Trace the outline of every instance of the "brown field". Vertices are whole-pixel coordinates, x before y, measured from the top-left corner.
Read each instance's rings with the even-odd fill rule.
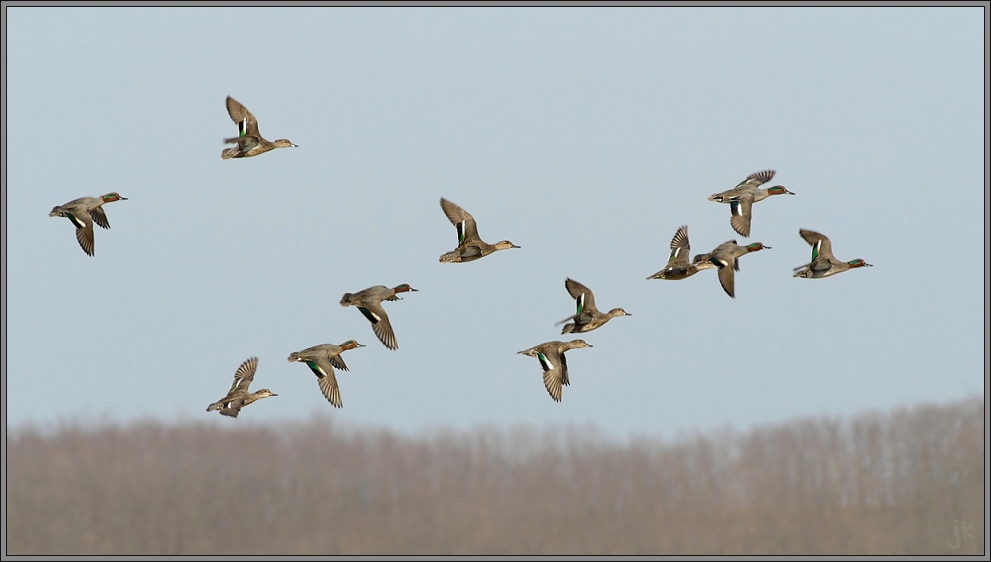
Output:
[[[740,432],[730,430],[702,433],[672,443],[639,438],[621,445],[587,429],[482,429],[410,438],[384,432],[344,429],[326,419],[268,428],[236,422],[226,429],[208,425],[165,426],[150,424],[45,431],[23,428],[7,434],[7,555],[168,555],[353,555],[446,554],[455,555],[590,554],[984,555],[985,471],[984,403],[980,397],[959,402],[860,415],[851,419],[812,418]]]

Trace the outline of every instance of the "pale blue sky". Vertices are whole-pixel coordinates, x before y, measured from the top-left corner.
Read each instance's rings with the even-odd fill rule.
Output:
[[[588,424],[614,435],[663,435],[733,424],[739,428],[806,415],[837,415],[984,393],[985,122],[984,9],[970,8],[378,8],[7,8],[7,186],[4,216],[7,253],[7,422],[13,426],[69,420],[211,420],[226,427],[325,414],[342,423],[417,432],[444,427]],[[622,307],[632,314],[582,336],[595,347],[568,352],[572,383],[555,404],[543,387],[538,361],[515,352],[562,336],[556,323],[574,309],[563,283],[570,276],[592,288],[600,309]],[[734,300],[724,294],[712,270],[681,281],[645,280],[665,265],[671,236],[687,223],[694,255],[731,239],[773,246],[741,259]],[[730,229],[728,206],[706,198],[767,167],[795,194],[757,203],[749,240]],[[351,371],[338,374],[345,408],[332,408],[306,366],[286,361],[290,351],[349,338],[367,345],[343,355]],[[222,139],[237,133],[223,106],[228,93],[255,113],[265,138],[288,138],[300,146],[247,159],[221,161]],[[402,282],[420,290],[386,306],[401,347],[386,350],[357,310],[338,306],[342,293]],[[113,191],[130,199],[105,206],[112,230],[97,229],[95,258],[82,253],[67,219],[47,217],[58,203]],[[456,233],[438,205],[444,196],[474,214],[483,240],[521,245],[468,264],[440,264],[437,257],[456,247]],[[862,258],[875,266],[820,280],[793,279],[792,268],[807,262],[811,248],[797,235],[800,227],[829,235],[838,259]],[[203,410],[225,393],[239,364],[252,354],[260,358],[254,385],[280,394],[248,407],[236,421]]]

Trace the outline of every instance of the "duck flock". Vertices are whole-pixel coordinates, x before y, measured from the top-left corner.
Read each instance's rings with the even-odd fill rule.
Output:
[[[716,269],[719,282],[728,296],[735,298],[734,273],[739,270],[738,259],[746,254],[770,248],[759,241],[740,246],[735,239],[724,242],[709,252],[695,255],[691,260],[687,224],[677,229],[670,243],[670,254],[666,267],[646,279],[682,280],[706,269]],[[733,188],[710,196],[709,201],[730,204],[730,225],[740,236],[750,236],[753,205],[773,195],[794,194],[781,185],[761,188],[775,176],[775,170],[769,169],[751,174]],[[458,243],[455,249],[440,256],[440,263],[463,263],[478,260],[497,251],[521,247],[507,240],[489,244],[480,238],[474,217],[455,203],[441,197],[440,207],[457,232]],[[341,408],[343,404],[334,369],[349,370],[341,355],[345,351],[364,346],[353,339],[339,345],[327,343],[313,346],[290,354],[287,361],[305,363],[316,376],[320,390],[333,406]],[[373,286],[355,293],[345,293],[340,302],[342,307],[354,306],[370,323],[375,336],[390,350],[398,349],[396,335],[381,302],[401,300],[398,294],[418,291],[407,283],[395,287]],[[109,230],[110,224],[102,205],[128,199],[115,191],[98,197],[82,197],[52,208],[49,217],[66,217],[73,224],[80,247],[90,256],[95,255],[94,224]],[[238,128],[238,136],[224,139],[224,143],[236,145],[222,150],[221,159],[253,157],[278,148],[298,146],[286,139],[269,141],[260,135],[255,115],[229,95],[225,100],[228,113]],[[545,388],[554,401],[561,402],[563,386],[570,384],[565,351],[592,346],[581,339],[567,341],[549,341],[517,353],[538,359],[542,369]],[[596,306],[593,292],[580,282],[567,277],[564,286],[577,305],[574,314],[557,323],[564,324],[561,334],[588,332],[599,328],[615,317],[631,315],[619,307],[602,313]],[[825,278],[855,268],[872,266],[861,258],[843,262],[833,256],[830,238],[814,230],[800,229],[799,234],[812,248],[810,263],[794,268],[794,277],[813,279]],[[260,399],[278,395],[267,389],[248,392],[258,364],[258,357],[250,357],[239,366],[227,394],[207,407],[207,412],[217,411],[226,416],[237,417],[242,408]]]

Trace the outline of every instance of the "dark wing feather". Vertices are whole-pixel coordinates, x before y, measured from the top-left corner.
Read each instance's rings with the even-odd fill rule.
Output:
[[[563,351],[560,355],[561,369],[561,374],[562,384],[566,385],[570,385],[569,379],[569,375],[566,357],[566,355]]]
[[[676,232],[670,243],[671,250],[668,262],[666,267],[671,267],[677,265],[688,265],[689,261],[690,247],[687,232],[687,226],[681,226]]]
[[[734,291],[734,269],[730,266],[725,266],[718,269],[718,279],[725,292],[731,297],[735,298]]]
[[[342,406],[342,400],[338,384],[333,371],[329,371],[325,377],[318,380],[318,383],[321,391],[327,400],[336,407],[341,408]]]
[[[577,313],[577,305],[580,304],[582,309],[581,312],[588,312],[596,310],[594,295],[585,285],[567,277],[565,285],[569,293],[576,301],[576,315]],[[577,303],[583,294],[584,296],[583,302]]]
[[[831,250],[831,243],[828,237],[812,230],[800,229],[799,233],[803,239],[813,247],[813,253],[812,262],[819,258],[825,258],[828,260],[835,259]],[[818,243],[818,253],[816,253],[816,246]]]
[[[247,392],[249,386],[253,380],[254,375],[256,370],[258,361],[257,357],[251,357],[243,362],[239,367],[235,373],[233,382],[231,387],[229,393],[234,391],[239,388],[240,388]]]
[[[337,355],[333,355],[328,358],[332,366],[338,369],[345,371],[349,370],[347,366],[339,354]]]
[[[239,128],[239,137],[252,137],[261,138],[255,116],[240,103],[229,95],[226,99],[227,109],[231,118]]]
[[[81,247],[88,255],[93,256],[95,252],[95,246],[93,222],[89,215],[81,212],[78,216],[73,217],[71,214],[69,218],[75,218],[74,223],[79,222],[83,224],[82,228],[77,226],[75,234],[78,242]]]
[[[743,236],[749,237],[751,230],[752,208],[753,200],[753,196],[744,196],[730,202],[731,210],[731,225],[734,230]]]
[[[107,217],[102,207],[97,207],[89,211],[92,217],[94,223],[105,229],[109,229],[110,225]]]
[[[459,244],[467,240],[478,239],[477,225],[472,215],[457,205],[441,197],[440,202],[442,209],[449,220],[458,230]]]

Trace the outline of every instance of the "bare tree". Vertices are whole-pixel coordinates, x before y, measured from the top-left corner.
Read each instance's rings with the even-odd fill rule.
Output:
[[[441,431],[421,438],[343,427],[326,417],[271,428],[244,422],[223,430],[216,422],[171,426],[143,423],[125,427],[64,424],[52,430],[23,427],[7,435],[7,555],[372,555],[677,554],[891,555],[984,554],[984,403],[981,397],[949,404],[927,404],[886,413],[868,412],[848,420],[827,417],[800,419],[741,432],[727,429],[694,434],[669,442],[641,437],[618,443],[589,427],[535,429],[482,427],[469,432]]]

